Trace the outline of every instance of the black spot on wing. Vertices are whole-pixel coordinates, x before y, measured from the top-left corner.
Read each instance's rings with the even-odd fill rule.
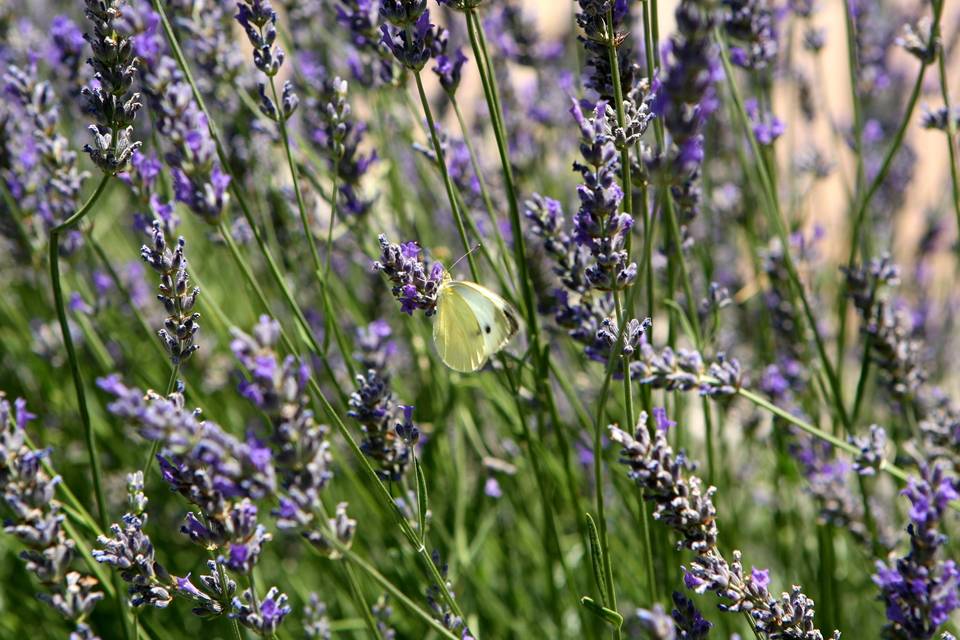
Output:
[[[487,324],[484,328],[484,330],[486,334],[490,334],[492,330],[490,326],[488,325]]]

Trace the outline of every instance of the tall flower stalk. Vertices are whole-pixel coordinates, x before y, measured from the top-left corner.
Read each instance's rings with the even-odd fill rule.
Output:
[[[84,35],[94,51],[88,62],[94,73],[90,83],[81,92],[86,102],[86,110],[96,121],[90,128],[94,141],[83,148],[104,174],[93,194],[74,214],[51,229],[49,241],[49,260],[54,299],[61,331],[67,350],[85,436],[101,526],[106,527],[108,516],[102,484],[102,472],[89,414],[82,376],[65,309],[59,265],[59,235],[79,223],[92,209],[103,193],[111,177],[124,169],[141,143],[132,140],[134,117],[141,106],[139,94],[130,92],[137,61],[133,53],[131,39],[119,34],[117,22],[121,14],[122,0],[86,0],[85,13],[92,31]]]
[[[66,533],[64,507],[55,497],[56,487],[63,479],[51,476],[43,469],[43,460],[50,454],[49,450],[36,451],[26,445],[25,427],[36,416],[28,411],[25,401],[18,399],[12,404],[0,391],[0,480],[8,510],[4,531],[18,539],[27,548],[19,554],[27,568],[46,588],[37,596],[75,627],[75,635],[86,640],[97,640],[86,621],[98,601],[103,598],[103,593],[97,590],[98,580],[71,569],[76,543]]]
[[[694,554],[689,566],[684,568],[684,582],[688,589],[700,594],[710,591],[720,597],[720,610],[735,613],[744,613],[755,630],[764,638],[804,638],[822,640],[823,635],[814,625],[814,602],[797,587],[777,598],[770,591],[770,570],[752,568],[748,573],[744,568],[740,551],[733,551],[733,561],[728,561],[718,548],[717,512],[713,500],[717,488],[704,486],[700,478],[693,474],[694,466],[683,453],[676,454],[667,442],[666,433],[670,426],[666,423],[659,424],[651,437],[643,414],[633,435],[613,426],[609,429],[611,439],[622,447],[621,460],[629,469],[628,474],[644,492],[643,499],[654,504],[653,517],[673,530],[678,535],[677,548],[689,551]],[[832,637],[837,640],[841,635],[837,630]]]

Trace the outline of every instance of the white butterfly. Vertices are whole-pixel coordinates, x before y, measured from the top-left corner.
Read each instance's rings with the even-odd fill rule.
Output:
[[[518,314],[511,304],[495,293],[477,283],[452,279],[448,273],[445,273],[437,295],[437,308],[438,312],[433,331],[435,345],[442,361],[450,368],[460,372],[472,372],[481,368],[491,356],[497,353],[515,336],[519,329]]]

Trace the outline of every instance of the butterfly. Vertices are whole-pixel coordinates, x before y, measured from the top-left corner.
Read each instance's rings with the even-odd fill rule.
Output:
[[[485,287],[471,281],[453,280],[449,273],[445,272],[437,294],[437,316],[433,329],[434,342],[441,360],[451,369],[465,373],[479,370],[491,356],[503,349],[519,330],[518,314],[514,307],[500,296]]]

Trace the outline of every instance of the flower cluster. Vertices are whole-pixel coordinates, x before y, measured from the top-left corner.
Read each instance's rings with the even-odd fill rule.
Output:
[[[630,214],[618,212],[624,194],[617,182],[619,159],[610,122],[616,118],[611,106],[603,101],[596,103],[589,116],[584,114],[579,102],[574,101],[571,111],[581,133],[580,150],[583,162],[575,162],[574,167],[585,180],[578,188],[580,207],[574,218],[574,241],[589,250],[593,262],[585,268],[585,277],[592,287],[602,290],[622,289],[630,285],[636,277],[637,270],[636,263],[629,262],[626,247],[627,239],[634,222]]]
[[[141,70],[141,84],[158,132],[169,145],[169,149],[164,155],[164,159],[171,169],[175,199],[185,204],[196,214],[210,224],[218,224],[229,199],[227,191],[231,180],[221,167],[206,117],[196,104],[191,89],[173,59],[162,52],[163,43],[157,43],[151,56]],[[139,13],[146,24],[154,24],[160,19],[149,6],[142,6]],[[137,43],[147,39],[145,35],[137,39]]]
[[[135,608],[146,606],[165,608],[172,600],[171,592],[173,579],[155,559],[154,548],[149,537],[142,531],[147,519],[146,514],[127,513],[122,518],[123,525],[113,524],[110,529],[111,536],[100,535],[97,539],[102,548],[93,550],[92,554],[95,560],[116,567],[124,581],[129,584],[128,591],[131,606]]]
[[[347,97],[348,83],[338,77],[331,78],[324,72],[319,72],[315,81],[315,92],[309,99],[306,119],[311,131],[310,138],[336,174],[338,193],[337,210],[358,217],[367,213],[374,201],[364,197],[361,182],[370,167],[378,159],[375,150],[365,153],[360,151],[366,129],[365,125],[354,118]]]
[[[919,344],[911,336],[911,320],[904,312],[894,306],[885,294],[884,288],[899,285],[899,270],[891,261],[889,256],[883,256],[871,261],[868,267],[854,267],[846,270],[846,290],[860,316],[862,323],[861,331],[865,335],[871,359],[883,373],[885,386],[894,398],[902,402],[912,402],[928,377],[922,364]]]
[[[364,454],[373,460],[379,468],[378,473],[384,480],[399,481],[408,467],[412,456],[411,448],[415,443],[415,428],[412,423],[413,406],[399,406],[394,401],[390,385],[390,375],[385,363],[387,358],[386,354],[391,348],[389,327],[384,323],[375,323],[361,331],[362,348],[356,355],[357,360],[369,367],[364,375],[357,375],[358,388],[349,399],[349,415],[361,425],[363,437],[360,447]],[[403,416],[402,421],[397,420],[400,408]]]
[[[10,65],[3,77],[4,92],[20,105],[30,124],[31,134],[39,161],[37,183],[31,186],[36,200],[33,204],[43,228],[48,229],[65,220],[78,208],[81,187],[88,174],[77,169],[77,154],[71,150],[69,141],[58,132],[60,121],[57,96],[49,82],[38,81],[35,65],[28,69]],[[75,231],[64,245],[68,250],[79,245],[80,236]],[[10,216],[16,215],[12,210]]]
[[[144,244],[141,249],[141,257],[160,277],[158,300],[162,303],[168,315],[164,322],[164,328],[157,332],[174,365],[179,365],[200,347],[193,342],[198,331],[200,314],[192,311],[200,291],[198,287],[190,289],[187,268],[187,261],[184,255],[185,240],[180,236],[173,251],[167,246],[161,222],[157,220],[153,224],[152,232],[153,240],[152,246]]]
[[[647,415],[641,414],[635,433],[631,435],[614,426],[610,426],[610,438],[622,447],[621,462],[629,468],[629,475],[643,490],[643,497],[654,504],[653,517],[671,528],[679,535],[678,548],[692,551],[695,555],[685,573],[684,580],[686,587],[700,594],[711,591],[721,599],[720,610],[747,613],[758,632],[770,638],[804,638],[812,640],[822,640],[823,634],[815,627],[813,601],[802,593],[798,586],[776,599],[769,590],[769,571],[753,568],[748,574],[744,571],[739,550],[733,552],[733,562],[728,562],[719,550],[715,508],[712,498],[716,491],[714,487],[704,488],[699,477],[691,474],[695,467],[683,453],[675,454],[663,430],[657,429],[652,437],[647,429]],[[838,639],[841,635],[835,631],[833,638]]]
[[[678,640],[706,640],[713,625],[705,619],[692,601],[682,593],[675,591],[671,594],[674,606],[671,612],[671,616],[676,626]]]
[[[309,536],[314,534],[315,511],[321,502],[320,494],[333,476],[327,427],[316,422],[314,414],[308,407],[308,393],[309,367],[292,356],[281,359],[275,350],[280,337],[280,324],[267,316],[262,316],[250,335],[234,329],[231,349],[246,372],[240,384],[240,392],[270,419],[271,432],[268,439],[273,451],[274,465],[279,472],[283,494],[279,500],[279,507],[274,511],[279,527],[299,529]]]
[[[524,204],[524,216],[528,220],[530,231],[540,239],[542,246],[550,260],[553,273],[557,276],[564,287],[572,292],[579,294],[586,293],[591,287],[585,276],[585,271],[590,258],[589,253],[586,247],[574,241],[566,229],[566,219],[559,201],[535,193]]]
[[[659,352],[644,340],[640,345],[639,355],[631,370],[633,379],[642,384],[646,384],[671,391],[688,391],[696,389],[703,396],[729,396],[737,393],[744,383],[743,374],[740,364],[736,359],[726,357],[725,353],[718,353],[712,362],[707,363],[699,352],[691,350],[681,349],[676,350],[666,347]]]
[[[953,560],[939,559],[947,539],[940,529],[949,503],[959,497],[952,479],[946,476],[940,466],[923,467],[919,478],[912,477],[903,493],[911,502],[910,521],[907,530],[910,537],[910,553],[890,563],[878,561],[873,579],[880,589],[888,620],[885,637],[900,639],[929,639],[934,637],[938,628],[946,622],[951,612],[960,607],[960,572]]]
[[[885,430],[878,425],[874,424],[869,427],[868,435],[864,436],[851,438],[851,443],[861,450],[854,461],[854,469],[861,475],[875,475],[884,463],[887,438]]]
[[[712,31],[717,22],[717,8],[712,1],[682,0],[676,10],[677,30],[668,42],[664,55],[664,67],[660,77],[656,79],[653,88],[655,95],[652,106],[654,113],[661,118],[672,142],[672,148],[664,149],[651,163],[653,169],[662,168],[661,176],[670,186],[681,205],[681,211],[685,219],[691,219],[696,213],[699,201],[698,179],[703,158],[702,129],[709,115],[716,109],[717,101],[713,85],[719,72],[718,53],[712,39]]]
[[[462,69],[468,59],[458,47],[450,57],[444,53],[436,56],[436,64],[432,69],[436,74],[441,86],[448,95],[454,95],[461,81]]]
[[[217,424],[201,419],[199,412],[185,410],[183,395],[177,391],[165,397],[151,391],[144,394],[138,389],[125,386],[117,376],[98,379],[98,385],[116,398],[108,406],[109,411],[136,428],[138,434],[147,441],[159,443],[158,459],[163,477],[170,487],[199,509],[200,518],[190,512],[182,529],[193,541],[213,549],[258,535],[255,523],[256,507],[249,501],[272,495],[276,485],[271,453],[260,441],[252,437],[244,442],[227,433]]]
[[[273,632],[290,610],[286,603],[286,596],[271,588],[258,607],[251,607],[253,595],[249,590],[236,599],[236,583],[229,575],[249,576],[260,558],[264,545],[273,538],[258,521],[258,508],[254,501],[274,495],[276,484],[274,459],[270,449],[251,435],[245,443],[226,433],[216,424],[201,419],[198,411],[185,411],[183,394],[177,392],[165,397],[125,386],[116,375],[98,380],[99,387],[116,397],[108,406],[109,411],[134,426],[141,437],[159,444],[158,460],[162,477],[170,487],[198,508],[198,513],[188,512],[180,531],[193,542],[211,552],[221,551],[208,565],[210,573],[200,577],[203,590],[191,583],[189,574],[185,578],[169,577],[170,589],[194,602],[194,614],[202,616],[229,614],[251,629]],[[149,540],[139,537],[143,516],[127,515],[124,528],[115,527],[111,559],[136,541],[144,551]],[[153,573],[162,580],[168,575],[152,562]]]
[[[722,0],[725,8],[724,29],[734,43],[730,51],[731,63],[744,68],[754,70],[762,70],[774,66],[779,49],[776,30],[776,18],[768,0]]]
[[[624,95],[634,86],[639,70],[627,37],[630,29],[630,3],[622,0],[578,0],[579,11],[576,16],[577,22],[584,34],[577,36],[586,51],[586,85],[595,92],[603,101],[612,101],[614,97],[614,72],[619,73]],[[615,47],[618,69],[614,70],[611,66],[609,47]]]
[[[437,261],[430,264],[423,259],[421,247],[414,241],[407,242],[400,245],[388,242],[382,233],[378,239],[381,251],[380,259],[373,263],[373,270],[384,273],[391,282],[393,295],[401,304],[401,310],[411,316],[416,309],[423,310],[428,317],[435,313],[439,288],[445,276],[445,271],[441,263]]]
[[[444,598],[441,597],[440,589],[438,585],[433,584],[427,589],[426,598],[429,608],[444,627],[454,633],[462,640],[475,640],[465,621],[451,611]],[[434,550],[430,557],[438,572],[445,582],[447,593],[454,598],[453,585],[447,577],[448,571],[448,565],[442,560],[438,551]]]
[[[643,637],[652,640],[705,640],[709,635],[712,624],[704,619],[702,615],[691,600],[679,592],[673,591],[672,596],[674,606],[669,615],[660,604],[656,604],[652,609],[637,609],[635,615],[627,624],[632,637]]]
[[[639,628],[636,636],[640,638],[640,631],[643,637],[649,640],[676,640],[677,630],[673,619],[665,611],[659,603],[654,605],[652,609],[637,609],[633,626]]]
[[[398,67],[389,48],[382,42],[379,27],[380,17],[378,3],[371,0],[339,0],[336,6],[337,22],[347,30],[350,47],[347,54],[347,62],[353,76],[362,86],[370,87],[377,83],[389,85],[394,83],[400,74]]]
[[[49,455],[49,450],[36,451],[27,445],[25,427],[35,416],[27,410],[26,403],[19,398],[12,405],[0,391],[0,481],[8,511],[3,530],[19,540],[26,548],[19,556],[25,561],[27,570],[35,575],[48,591],[37,596],[56,610],[61,616],[77,625],[77,634],[86,633],[81,637],[95,638],[83,622],[104,594],[96,589],[98,582],[93,578],[70,570],[75,544],[64,529],[65,516],[55,494],[60,477],[50,477],[42,464]]]
[[[92,33],[84,34],[93,49],[93,57],[87,61],[94,72],[93,82],[81,90],[86,102],[85,111],[95,118],[96,124],[89,126],[94,139],[94,145],[85,145],[84,149],[99,168],[106,173],[112,175],[124,170],[132,154],[142,144],[132,139],[134,118],[141,105],[139,93],[129,92],[136,72],[137,63],[131,39],[121,34],[119,30],[119,23],[123,10],[123,0],[85,0],[85,14],[92,26]]]
[[[56,68],[71,85],[77,82],[86,44],[83,33],[77,24],[67,16],[57,15],[52,20],[50,26],[50,38],[52,47],[56,60]]]
[[[315,593],[311,593],[303,611],[304,617],[304,631],[305,637],[311,640],[329,640],[332,636],[332,632],[330,628],[330,622],[327,616],[327,608],[325,603],[320,600],[319,596]]]
[[[941,131],[948,131],[951,124],[955,127],[960,127],[960,111],[954,108],[949,111],[944,107],[933,109],[924,104],[921,120],[922,127],[926,129],[935,129]]]
[[[932,406],[926,408],[924,417],[918,425],[920,432],[923,458],[930,463],[935,462],[942,465],[949,465],[955,475],[960,469],[960,418],[960,410],[952,403],[948,399],[944,398]]]
[[[277,15],[268,0],[244,0],[237,3],[236,19],[243,28],[253,49],[254,64],[270,81],[272,89],[274,77],[278,74],[284,60],[284,51],[275,44],[277,33],[276,25]],[[260,109],[263,114],[275,121],[288,120],[297,108],[299,101],[291,81],[285,81],[283,87],[279,105],[274,96],[267,95],[265,82],[259,82]]]
[[[381,25],[381,41],[390,51],[399,63],[409,69],[419,72],[429,60],[444,53],[447,41],[447,35],[444,29],[430,22],[430,12],[425,9],[426,3],[421,0],[392,0],[381,4],[380,15],[389,23]]]
[[[273,636],[287,615],[293,610],[287,603],[287,595],[278,591],[277,587],[272,587],[257,605],[255,596],[250,589],[243,591],[242,598],[235,598],[233,604],[236,613],[232,614],[241,624],[261,637]]]
[[[746,112],[750,123],[752,132],[758,143],[764,146],[771,146],[785,131],[786,127],[784,123],[775,115],[761,107],[759,103],[756,99],[751,98],[745,101],[744,106]]]

